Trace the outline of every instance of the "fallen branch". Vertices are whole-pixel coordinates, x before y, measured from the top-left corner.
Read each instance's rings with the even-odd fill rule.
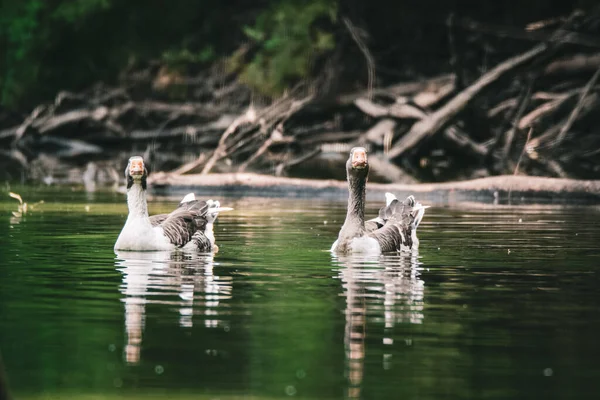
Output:
[[[312,100],[313,96],[309,96],[301,100],[294,101],[281,119],[276,128],[272,131],[270,136],[251,157],[241,164],[238,170],[242,173],[247,167],[247,166],[263,154],[264,154],[269,147],[274,144],[291,143],[295,141],[294,136],[284,136],[284,123],[294,114],[300,110]]]
[[[444,106],[424,119],[414,124],[410,131],[396,143],[387,156],[391,159],[398,157],[416,145],[425,138],[436,133],[450,120],[457,114],[482,90],[495,81],[507,72],[531,60],[548,49],[546,44],[540,44],[527,52],[511,58],[500,64],[482,76],[474,83],[458,94]]]
[[[366,114],[375,118],[386,117],[392,117],[402,119],[423,119],[428,114],[416,107],[406,103],[398,102],[388,106],[377,104],[368,99],[360,98],[355,100],[355,105]]]
[[[517,125],[519,129],[524,129],[533,125],[537,121],[546,115],[548,115],[557,109],[565,100],[565,98],[561,99],[557,99],[546,102],[531,111],[520,119]]]
[[[185,174],[191,171],[200,165],[206,160],[206,156],[202,153],[198,158],[191,162],[184,164],[178,168],[174,170],[170,171],[170,173],[175,174]]]
[[[238,172],[244,172],[249,165],[261,156],[268,150],[271,145],[275,144],[292,143],[294,140],[294,138],[289,136],[284,136],[280,129],[274,129],[270,136],[259,148],[254,154],[241,164],[238,168]]]
[[[506,164],[509,160],[510,151],[515,134],[518,128],[518,123],[521,119],[531,100],[531,93],[534,81],[533,78],[530,78],[524,91],[519,101],[517,110],[512,121],[511,126],[505,135],[505,142],[502,153],[502,157]]]
[[[381,146],[383,146],[385,142],[386,135],[393,135],[394,130],[396,126],[396,122],[390,118],[381,120],[362,135],[365,141]]]
[[[227,138],[234,132],[243,124],[250,123],[254,122],[256,118],[256,114],[253,109],[249,109],[248,111],[237,118],[232,123],[225,131],[221,136],[218,143],[217,147],[213,152],[210,158],[205,165],[201,173],[206,174],[210,172],[214,165],[218,160],[226,155],[226,150],[225,152]]]
[[[587,97],[590,92],[591,88],[593,87],[600,76],[600,68],[598,68],[590,80],[589,80],[580,96],[580,97],[576,106],[572,111],[567,121],[563,126],[560,131],[556,140],[555,145],[560,145],[563,141],[569,130],[574,122],[577,118],[580,112],[583,107],[585,98]]]
[[[549,75],[563,73],[580,73],[584,71],[597,69],[598,65],[600,65],[600,53],[595,53],[591,54],[577,54],[573,56],[562,58],[549,63],[545,68],[543,72],[545,75]]]
[[[476,142],[469,138],[469,137],[466,133],[462,132],[455,126],[449,126],[444,130],[443,134],[446,139],[454,143],[459,148],[465,150],[469,153],[482,158],[487,155],[489,150],[487,146]]]
[[[440,90],[440,88],[450,84],[454,85],[455,77],[453,74],[446,74],[414,82],[404,82],[388,86],[387,87],[375,88],[371,91],[373,96],[388,96],[395,99],[400,97],[416,95],[416,94],[426,92],[436,92]],[[369,92],[364,90],[356,92],[342,95],[338,97],[337,102],[340,105],[352,104],[356,99],[364,97],[369,98]]]

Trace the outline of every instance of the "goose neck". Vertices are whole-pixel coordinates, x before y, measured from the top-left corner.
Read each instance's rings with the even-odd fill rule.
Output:
[[[348,180],[349,184],[349,195],[346,222],[356,226],[356,228],[364,228],[364,211],[366,188],[364,179],[356,178],[351,178]]]
[[[146,191],[139,182],[134,182],[132,186],[128,189],[127,196],[127,200],[129,212],[129,218],[148,218],[148,213],[146,197]]]

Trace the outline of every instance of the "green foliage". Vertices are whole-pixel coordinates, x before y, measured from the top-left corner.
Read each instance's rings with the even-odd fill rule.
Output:
[[[166,62],[167,64],[175,66],[183,64],[191,63],[198,64],[206,63],[214,60],[216,55],[214,48],[209,45],[197,52],[193,52],[186,48],[177,50],[170,50],[163,52],[162,56],[162,60]]]
[[[259,46],[259,50],[253,58],[245,67],[242,73],[242,79],[248,84],[263,93],[273,95],[280,93],[293,82],[298,79],[306,77],[309,73],[310,65],[314,58],[333,48],[335,44],[333,34],[322,28],[316,26],[315,22],[322,20],[332,23],[336,21],[337,9],[337,0],[319,0],[308,2],[296,0],[282,0],[271,4],[270,8],[261,13],[253,26],[246,26],[242,29],[246,36]],[[237,66],[240,60],[233,56],[232,65]]]
[[[242,73],[242,79],[263,93],[277,94],[296,80],[309,75],[311,62],[334,46],[334,40],[329,28],[336,19],[337,0],[273,0],[269,3],[240,2],[234,9],[216,0],[180,0],[168,4],[162,0],[0,0],[0,105],[28,110],[37,103],[53,98],[59,90],[81,90],[98,81],[115,84],[122,69],[159,59],[171,69],[183,72],[193,65],[202,65],[224,56],[230,56],[231,64]],[[257,45],[252,59],[246,60],[243,55],[231,53],[247,38]]]
[[[229,9],[216,0],[180,0],[166,4],[163,0],[131,0],[120,2],[112,0],[1,0],[0,5],[0,105],[23,109],[31,108],[34,104],[53,98],[59,90],[83,90],[98,81],[116,83],[120,72],[127,67],[142,65],[151,60],[161,59],[170,66],[185,68],[186,64],[208,62],[234,48],[226,46],[232,27],[221,22],[229,18]],[[238,10],[245,16],[246,6],[242,5]],[[247,7],[257,7],[251,4]]]
[[[111,5],[110,0],[70,0],[72,1],[65,2],[58,5],[52,14],[52,17],[56,19],[71,23],[76,23],[85,17],[99,11],[108,9]]]
[[[46,46],[52,45],[56,31],[66,24],[82,24],[87,16],[110,7],[110,0],[75,0],[59,2],[55,1],[31,0],[4,0],[0,9],[0,43],[3,43],[0,65],[0,104],[7,105],[14,105],[38,83],[40,75],[40,69],[44,67],[44,62]]]
[[[19,68],[22,62],[33,49],[35,34],[39,27],[39,14],[44,6],[42,0],[30,0],[19,2],[3,2],[0,11],[0,42],[5,49],[0,60],[0,104],[11,103],[19,94],[19,88],[14,84],[20,79],[29,79],[36,74],[36,66],[32,65],[26,69]]]

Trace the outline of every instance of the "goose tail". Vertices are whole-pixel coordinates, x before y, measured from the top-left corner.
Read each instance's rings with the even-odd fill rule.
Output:
[[[407,197],[404,203],[412,208],[410,213],[413,218],[412,226],[416,230],[422,219],[425,213],[425,210],[430,206],[425,206],[415,200],[414,196],[411,195]]]
[[[191,202],[196,200],[195,195],[193,192],[191,193],[189,193],[186,195],[184,197],[180,202],[180,206],[181,205],[185,203]]]
[[[211,223],[215,221],[218,216],[219,213],[233,210],[233,208],[229,207],[221,207],[219,202],[220,201],[211,199],[206,201],[207,205],[208,205],[207,216],[208,222]]]

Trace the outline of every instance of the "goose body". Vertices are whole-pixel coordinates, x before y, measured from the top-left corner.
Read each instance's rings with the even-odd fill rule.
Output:
[[[114,250],[125,250],[146,251],[183,249],[207,252],[217,250],[213,230],[213,224],[220,211],[232,210],[229,208],[221,208],[219,202],[211,200],[203,201],[196,200],[193,193],[186,195],[172,213],[148,216],[146,196],[146,181],[147,173],[141,157],[131,157],[125,173],[127,181],[127,200],[129,212],[126,222],[114,246]]]
[[[366,185],[368,174],[368,167],[366,150],[361,147],[356,147],[351,150],[346,166],[349,189],[348,208],[346,218],[337,238],[330,250],[339,254],[361,253],[366,254],[378,254],[399,251],[417,249],[419,244],[416,234],[416,230],[423,217],[426,207],[417,202],[411,194],[402,203],[391,193],[385,193],[386,205],[380,209],[378,217],[365,221],[364,212]]]

